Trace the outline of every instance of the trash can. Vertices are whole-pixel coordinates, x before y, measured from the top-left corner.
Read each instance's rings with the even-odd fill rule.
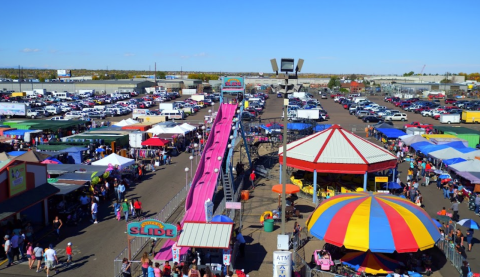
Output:
[[[241,199],[246,201],[247,200],[249,199],[249,190],[242,190],[241,193]]]
[[[274,220],[272,219],[268,219],[264,221],[264,231],[267,232],[273,232],[274,226]]]

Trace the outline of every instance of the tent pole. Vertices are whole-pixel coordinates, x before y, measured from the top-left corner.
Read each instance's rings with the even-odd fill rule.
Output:
[[[318,201],[317,194],[317,173],[316,168],[313,173],[313,181],[314,185],[313,190],[313,203],[316,204],[317,204],[317,199]]]
[[[366,193],[367,190],[367,177],[368,173],[366,172],[365,171],[364,178],[364,187],[363,188]]]
[[[280,168],[279,169],[280,174],[279,175],[279,184],[282,184],[282,175],[284,175],[280,173],[284,172],[282,170],[282,164],[279,164]]]

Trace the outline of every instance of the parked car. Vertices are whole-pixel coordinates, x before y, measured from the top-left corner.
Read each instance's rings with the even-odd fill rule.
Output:
[[[363,117],[362,120],[367,123],[374,122],[381,122],[382,120],[381,118],[374,116],[365,116],[367,117]]]
[[[453,104],[457,102],[456,100],[451,98],[447,98],[446,100],[445,98],[445,104]]]
[[[395,114],[387,116],[385,118],[386,121],[407,121],[407,115],[403,113],[395,113]]]

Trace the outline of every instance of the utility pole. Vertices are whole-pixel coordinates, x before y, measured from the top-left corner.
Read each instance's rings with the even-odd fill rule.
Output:
[[[21,75],[20,64],[18,67],[18,74],[19,72],[18,77],[19,87],[19,91],[22,92],[21,85]]]
[[[157,82],[156,71],[156,61],[155,63],[154,74],[155,86],[157,86]]]

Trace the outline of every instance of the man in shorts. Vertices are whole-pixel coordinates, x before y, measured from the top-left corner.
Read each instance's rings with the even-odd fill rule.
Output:
[[[51,243],[49,246],[49,249],[45,251],[46,261],[46,269],[47,277],[49,277],[49,273],[51,269],[54,269],[55,261],[58,265],[58,259],[56,253],[57,252],[53,249],[53,245]],[[55,269],[55,274],[58,273],[57,269],[56,271]]]
[[[67,260],[67,266],[68,268],[71,264],[73,260],[72,259],[72,243],[70,242],[69,241],[66,248]]]

